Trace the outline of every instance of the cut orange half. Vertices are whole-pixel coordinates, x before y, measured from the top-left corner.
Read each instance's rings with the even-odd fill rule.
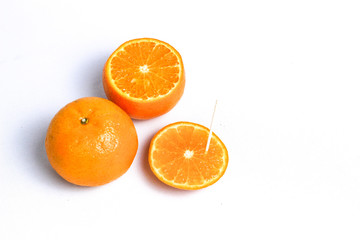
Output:
[[[149,162],[151,169],[158,179],[170,186],[181,189],[190,190],[200,189],[208,186],[218,181],[224,174],[228,164],[228,152],[224,144],[217,135],[213,133],[210,141],[209,150],[205,152],[206,145],[209,134],[209,129],[201,125],[189,122],[178,122],[169,125],[160,130],[153,138],[150,145],[149,154]]]
[[[132,118],[139,119],[147,119],[159,116],[171,110],[177,103],[180,99],[183,93],[185,85],[185,79],[183,62],[181,57],[177,50],[170,45],[160,40],[148,38],[141,38],[128,41],[122,44],[119,48],[114,51],[105,64],[103,76],[103,84],[105,92],[108,98],[119,106],[129,114]]]

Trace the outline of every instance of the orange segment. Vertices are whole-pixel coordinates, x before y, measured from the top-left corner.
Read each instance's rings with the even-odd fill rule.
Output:
[[[228,164],[228,153],[226,148],[222,141],[213,133],[210,143],[208,153],[205,152],[206,145],[209,134],[209,129],[201,125],[188,122],[178,122],[169,125],[160,130],[154,137],[151,142],[149,152],[149,163],[152,170],[159,180],[173,187],[188,190],[198,189],[206,187],[218,181],[225,171]]]
[[[166,43],[159,40],[148,38],[129,40],[121,45],[109,58],[105,66],[103,82],[105,91],[109,99],[116,103],[126,111],[131,117],[141,119],[146,119],[158,116],[164,114],[176,105],[183,93],[185,84],[184,69],[182,60],[180,55],[173,47]]]

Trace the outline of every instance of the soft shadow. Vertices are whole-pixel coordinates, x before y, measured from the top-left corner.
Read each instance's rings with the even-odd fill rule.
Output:
[[[139,153],[139,158],[141,161],[141,169],[143,174],[146,179],[150,184],[148,185],[159,191],[172,194],[178,194],[182,195],[185,194],[189,194],[194,191],[192,191],[184,190],[175,188],[168,185],[167,185],[159,180],[154,174],[151,169],[148,160],[148,154],[151,140],[155,134],[155,133],[145,139],[143,139]]]
[[[79,87],[78,91],[81,95],[86,96],[92,96],[96,97],[107,98],[103,86],[102,81],[103,73],[103,69],[107,59],[109,57],[109,53],[104,53],[87,62],[82,66],[76,69],[76,75],[79,80],[80,81],[75,83]]]

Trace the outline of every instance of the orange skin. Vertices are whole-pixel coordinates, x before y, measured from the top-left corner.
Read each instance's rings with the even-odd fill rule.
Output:
[[[146,38],[141,39],[142,40],[156,41],[160,43],[165,44],[175,53],[179,60],[179,64],[182,70],[179,79],[179,83],[165,96],[149,100],[145,100],[132,98],[121,92],[113,83],[111,76],[110,61],[124,45],[132,42],[136,42],[138,39],[131,40],[122,44],[119,48],[114,51],[107,61],[104,68],[103,75],[103,86],[108,99],[114,102],[130,115],[129,116],[135,119],[148,119],[157,117],[164,114],[168,112],[175,106],[182,96],[184,91],[185,85],[185,76],[183,62],[181,57],[179,53],[173,47],[162,41],[156,39]]]
[[[116,88],[110,87],[109,80],[104,74],[103,80],[103,84],[105,92],[108,98],[119,106],[123,109],[133,118],[142,120],[154,118],[162,115],[170,111],[177,103],[180,99],[183,94],[185,85],[185,78],[183,73],[181,79],[179,86],[175,89],[170,94],[163,98],[159,98],[152,101],[135,101],[125,96],[120,94]]]
[[[138,141],[135,127],[129,116],[115,104],[108,100],[95,97],[88,97],[79,99],[66,105],[55,115],[50,124],[46,135],[45,144],[47,154],[49,161],[58,174],[68,181],[74,184],[84,186],[99,186],[110,182],[116,179],[125,173],[131,165],[136,154],[138,146]]]

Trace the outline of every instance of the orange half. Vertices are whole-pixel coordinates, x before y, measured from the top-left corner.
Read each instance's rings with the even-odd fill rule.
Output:
[[[183,93],[185,85],[185,79],[183,62],[181,57],[177,50],[167,43],[156,39],[148,38],[141,38],[128,41],[124,43],[117,49],[112,54],[107,61],[104,68],[103,83],[104,89],[107,97],[118,105],[129,114],[132,118],[141,119],[147,119],[159,116],[171,110],[180,99]]]
[[[149,154],[149,162],[151,169],[158,179],[170,186],[181,189],[190,190],[201,189],[217,182],[224,174],[228,164],[228,152],[224,144],[217,135],[213,133],[210,141],[209,150],[205,152],[206,145],[209,134],[209,129],[201,125],[189,122],[178,122],[169,125],[160,130],[153,138],[150,145]]]

